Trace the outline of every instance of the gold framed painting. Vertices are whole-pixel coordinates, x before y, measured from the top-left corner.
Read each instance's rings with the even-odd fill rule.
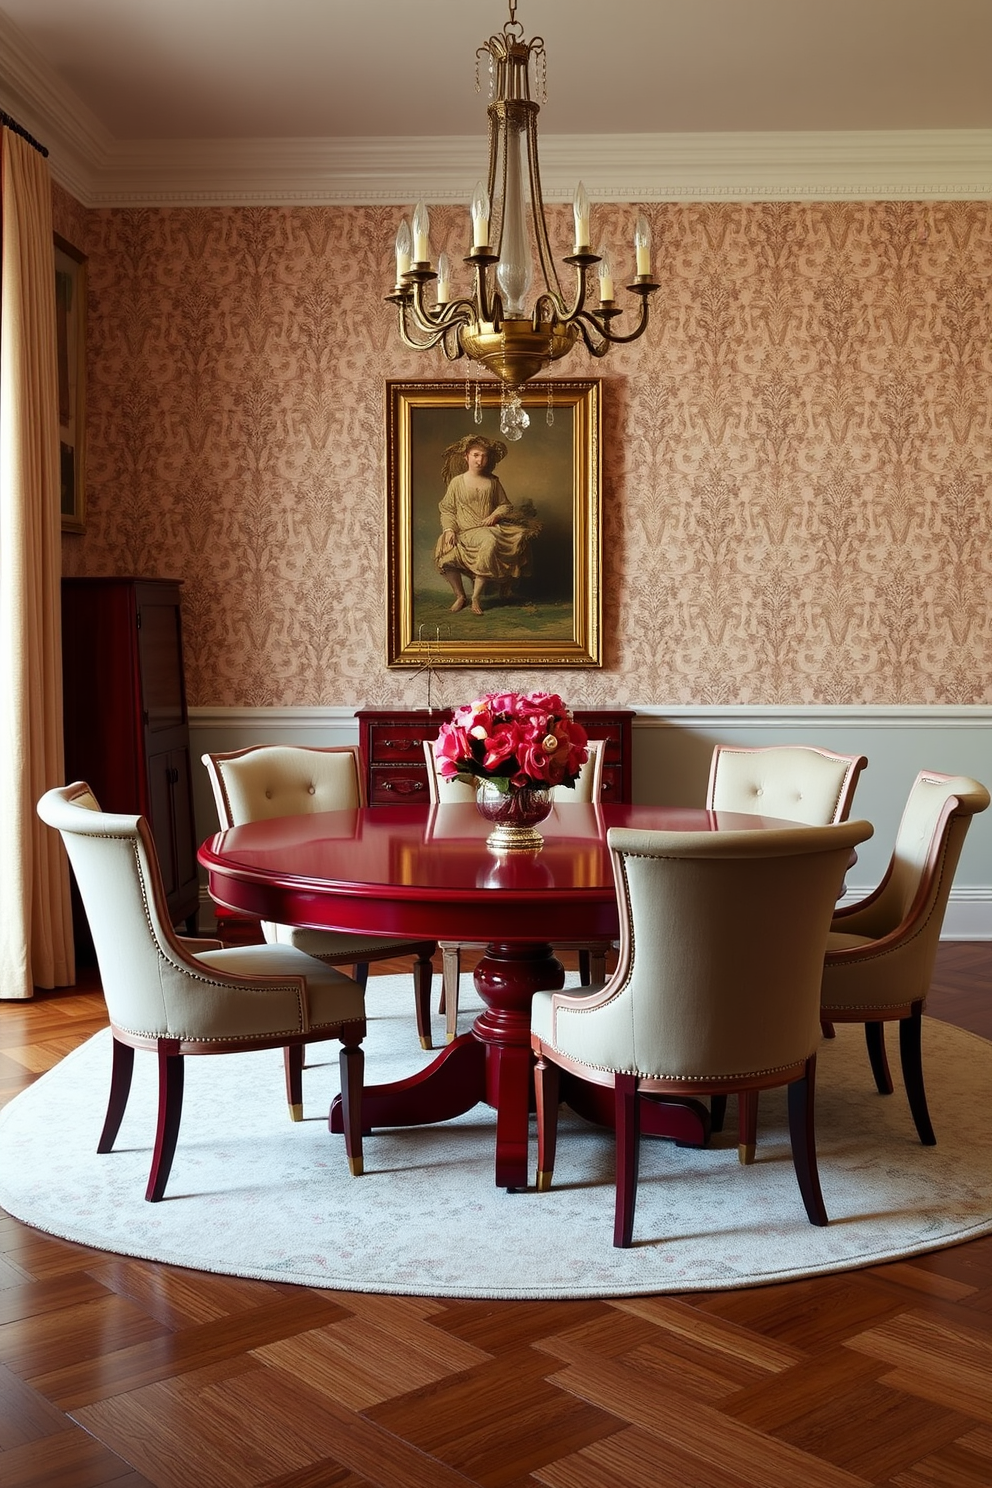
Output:
[[[599,380],[537,382],[521,388],[521,400],[531,424],[516,442],[500,434],[500,384],[389,382],[386,389],[388,662],[389,667],[601,667],[601,388]]]
[[[86,257],[64,239],[55,234],[55,279],[60,449],[60,505],[62,531],[81,533],[84,529],[85,469],[84,462],[85,406],[86,282]]]

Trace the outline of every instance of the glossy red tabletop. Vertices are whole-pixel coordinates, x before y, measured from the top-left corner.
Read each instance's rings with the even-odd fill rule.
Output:
[[[470,804],[368,808],[258,821],[221,832],[203,844],[198,857],[208,871],[211,896],[220,903],[277,922],[332,929],[467,940],[489,940],[501,935],[527,941],[583,936],[609,938],[617,934],[617,910],[606,833],[609,827],[703,832],[796,825],[766,818],[693,808],[559,804],[540,826],[545,845],[539,853],[497,855],[485,845],[491,827]]]

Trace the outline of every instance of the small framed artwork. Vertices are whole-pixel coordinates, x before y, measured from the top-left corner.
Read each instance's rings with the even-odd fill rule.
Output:
[[[389,382],[386,389],[388,665],[394,667],[601,667],[601,389],[599,380],[532,382],[519,391],[530,424],[516,441],[500,433],[501,384]]]
[[[60,457],[60,502],[62,531],[81,533],[84,529],[85,346],[86,342],[86,257],[60,236],[55,234],[55,269]]]

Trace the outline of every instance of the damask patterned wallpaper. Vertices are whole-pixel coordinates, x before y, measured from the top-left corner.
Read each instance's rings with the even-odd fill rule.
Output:
[[[604,377],[604,669],[594,671],[451,674],[441,680],[443,701],[458,701],[484,685],[555,685],[575,704],[992,704],[992,203],[952,202],[651,205],[659,293],[649,334],[599,363],[575,352],[564,375]],[[396,208],[81,209],[57,192],[56,225],[89,253],[87,533],[65,539],[65,571],[182,577],[191,705],[424,705],[424,680],[385,666],[383,382],[460,375],[439,357],[405,351],[381,295],[390,286]],[[618,279],[630,270],[617,250],[629,238],[629,208],[597,206],[597,237],[615,245]],[[449,208],[432,213],[432,243],[460,262],[466,213]],[[571,219],[556,217],[563,252]]]

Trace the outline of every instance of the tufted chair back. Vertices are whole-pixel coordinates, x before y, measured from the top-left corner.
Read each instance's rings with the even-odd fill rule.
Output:
[[[222,827],[237,826],[250,821],[343,809],[356,808],[365,804],[360,754],[356,746],[321,748],[283,745],[254,746],[224,754],[203,755],[203,762],[208,770]]]
[[[713,753],[706,800],[706,808],[754,814],[822,826],[847,819],[860,772],[868,765],[866,756],[848,756],[812,746],[778,746],[755,748],[716,745]]]

